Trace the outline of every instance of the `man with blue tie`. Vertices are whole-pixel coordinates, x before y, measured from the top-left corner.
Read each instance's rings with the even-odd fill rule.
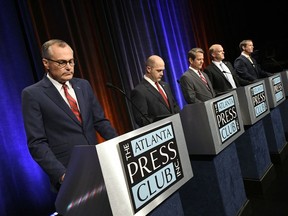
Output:
[[[57,39],[53,39],[46,42],[42,45],[42,62],[47,72],[40,81],[22,90],[22,110],[29,151],[33,158],[47,174],[50,179],[52,191],[57,192],[61,184],[64,180],[66,169],[68,165],[72,149],[76,145],[97,145],[96,131],[106,140],[116,137],[117,133],[105,116],[100,104],[96,98],[88,81],[80,78],[73,78],[75,61],[72,48],[66,42]]]

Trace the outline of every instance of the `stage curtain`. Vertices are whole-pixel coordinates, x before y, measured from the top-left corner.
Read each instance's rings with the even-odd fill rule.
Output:
[[[137,0],[103,0],[99,1],[85,0],[81,1],[53,0],[46,1],[40,0],[14,0],[10,1],[0,0],[1,47],[0,56],[1,93],[0,102],[2,113],[0,132],[1,145],[0,150],[2,161],[0,166],[3,174],[0,180],[1,191],[0,202],[0,215],[49,215],[54,209],[55,194],[51,194],[47,176],[33,160],[28,152],[21,111],[21,93],[22,89],[42,79],[44,72],[41,60],[40,50],[42,43],[49,39],[56,38],[62,39],[68,42],[74,50],[77,61],[75,76],[89,80],[107,116],[120,135],[130,131],[136,128],[131,113],[131,104],[121,92],[107,88],[106,83],[109,82],[120,88],[129,99],[131,90],[140,82],[144,73],[144,64],[147,57],[153,54],[160,55],[166,63],[166,69],[164,78],[171,86],[175,97],[182,108],[185,104],[177,80],[188,67],[187,54],[188,50],[196,46],[200,46],[206,38],[199,32],[194,35],[195,28],[192,24],[202,25],[193,19],[202,19],[193,15],[193,3],[187,0],[170,1],[162,0],[149,0],[145,1]]]

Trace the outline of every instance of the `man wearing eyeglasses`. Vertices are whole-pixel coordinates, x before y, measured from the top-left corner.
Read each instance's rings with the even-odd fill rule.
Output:
[[[45,42],[42,46],[42,62],[47,72],[42,80],[26,88],[22,91],[22,110],[28,145],[29,150],[33,158],[49,176],[53,191],[57,192],[64,179],[66,170],[72,149],[75,145],[96,145],[97,143],[95,130],[106,140],[116,137],[117,133],[105,116],[101,106],[96,98],[88,81],[80,78],[73,78],[75,62],[72,49],[66,42],[56,39]]]

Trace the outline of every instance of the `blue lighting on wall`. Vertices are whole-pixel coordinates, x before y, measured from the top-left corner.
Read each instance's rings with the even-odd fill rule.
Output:
[[[49,190],[49,182],[46,175],[33,160],[28,151],[21,110],[21,92],[24,87],[34,83],[31,71],[32,71],[25,43],[23,39],[23,33],[17,15],[17,11],[13,1],[7,1],[1,0],[0,13],[1,38],[0,61],[0,84],[1,88],[0,95],[1,118],[0,131],[0,138],[1,142],[0,153],[1,160],[0,167],[1,172],[0,185],[1,190],[0,199],[0,215],[4,216],[19,215],[23,213],[31,215],[41,215],[40,208],[44,212],[53,208],[53,196]]]

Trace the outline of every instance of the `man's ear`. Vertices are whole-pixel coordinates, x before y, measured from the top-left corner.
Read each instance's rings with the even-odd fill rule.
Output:
[[[149,73],[151,72],[151,67],[150,66],[146,66],[146,70],[148,74]]]
[[[44,66],[47,71],[49,70],[49,67],[48,60],[44,58],[42,58],[42,62]]]

